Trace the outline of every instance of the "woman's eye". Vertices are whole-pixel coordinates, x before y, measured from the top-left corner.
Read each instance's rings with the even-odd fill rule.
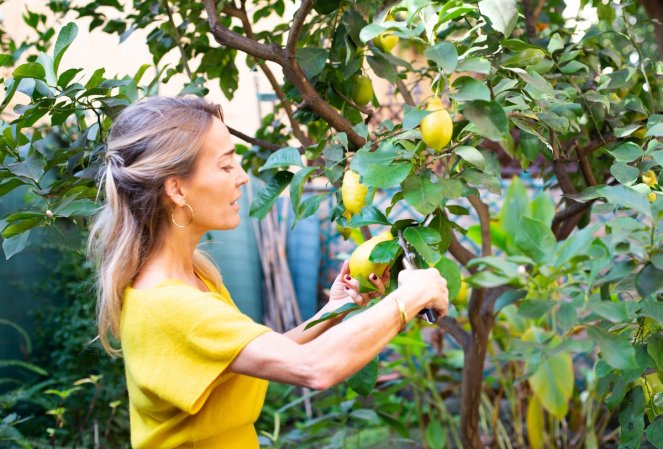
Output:
[[[223,171],[230,172],[233,168],[233,166],[232,165],[229,165],[221,167]]]

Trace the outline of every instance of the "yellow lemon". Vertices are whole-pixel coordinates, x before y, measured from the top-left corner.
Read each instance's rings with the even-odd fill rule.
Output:
[[[360,183],[360,175],[348,169],[344,174],[341,192],[342,200],[346,210],[351,214],[355,214],[361,211],[361,210],[366,204],[366,196],[368,192],[368,187]]]
[[[650,192],[647,197],[649,201],[653,203],[656,199],[656,195],[657,196],[654,192]]]
[[[387,32],[383,32],[373,39],[373,43],[381,50],[386,53],[391,53],[392,50],[396,45],[399,41],[399,37],[393,34]]]
[[[369,260],[370,255],[376,245],[382,242],[392,240],[393,237],[389,231],[387,231],[372,238],[358,246],[353,252],[350,257],[349,264],[349,269],[351,276],[361,281],[361,278],[368,279],[371,273],[375,274],[379,277],[383,274],[388,265],[385,263],[374,263]]]
[[[450,142],[453,131],[453,122],[448,112],[443,107],[439,98],[436,96],[429,101],[426,110],[429,111],[434,111],[422,119],[420,126],[423,141],[431,148],[439,152]]]
[[[468,299],[468,291],[469,291],[467,282],[463,279],[461,281],[460,288],[458,294],[457,294],[454,302],[459,305],[464,304],[466,304]]]
[[[642,175],[642,181],[650,187],[653,187],[656,183],[657,185],[657,179],[656,174],[652,170],[648,170],[647,172]]]
[[[360,75],[358,75],[353,78],[353,99],[356,104],[360,106],[364,106],[372,100],[374,93],[373,87],[370,78]]]
[[[647,127],[642,127],[633,132],[632,136],[639,139],[644,139],[645,137],[646,132],[648,131]]]

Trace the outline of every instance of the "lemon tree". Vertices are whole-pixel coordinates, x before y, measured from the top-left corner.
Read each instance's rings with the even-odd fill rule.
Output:
[[[112,119],[121,108],[168,85],[184,94],[205,95],[213,84],[231,99],[239,88],[239,64],[262,72],[275,93],[275,108],[251,137],[229,122],[231,132],[247,144],[238,146],[245,168],[266,182],[251,207],[251,215],[260,220],[287,189],[297,221],[316,213],[325,200],[332,199],[331,219],[358,243],[386,230],[393,236],[400,230],[417,254],[419,266],[437,267],[447,279],[454,308],[438,325],[460,352],[442,351],[451,374],[421,383],[426,388],[457,381],[452,391],[461,405],[459,422],[445,418],[441,408],[427,403],[419,409],[419,434],[427,447],[444,447],[451,438],[457,447],[483,448],[482,431],[496,435],[510,434],[522,446],[544,447],[558,436],[598,448],[600,425],[614,415],[620,424],[619,445],[638,448],[643,438],[659,448],[662,405],[654,379],[663,373],[662,311],[663,267],[663,188],[663,108],[658,26],[647,20],[654,1],[588,0],[587,22],[569,21],[563,0],[532,2],[497,0],[398,1],[390,4],[342,0],[298,1],[289,9],[284,1],[224,2],[219,1],[137,2],[123,7],[118,1],[47,2],[57,22],[29,9],[23,17],[32,35],[23,41],[1,32],[0,63],[5,69],[0,142],[0,196],[25,191],[26,203],[11,208],[0,222],[5,257],[22,252],[36,227],[77,239],[97,205],[94,178]],[[135,74],[108,75],[102,68],[89,74],[63,56],[77,47],[78,19],[94,32],[111,34],[123,42],[137,29],[146,33],[151,59]],[[509,428],[480,428],[481,398],[507,398]],[[362,264],[399,265],[402,254],[392,238],[361,250]],[[350,383],[363,393],[371,392],[378,362],[365,374]],[[302,188],[315,177],[328,185],[328,190],[305,198]],[[360,416],[404,432],[393,417],[362,412]],[[393,191],[389,204],[380,208],[371,203],[375,191]],[[542,191],[533,197],[519,177],[535,178]],[[406,218],[391,215],[399,203],[417,212]],[[569,360],[591,360],[591,364],[569,373]],[[393,115],[388,118],[380,114],[388,103]],[[372,87],[381,84],[392,96]],[[422,346],[409,339],[413,352]]]

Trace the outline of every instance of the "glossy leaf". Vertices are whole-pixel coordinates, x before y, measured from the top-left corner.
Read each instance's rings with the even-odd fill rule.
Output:
[[[590,338],[599,345],[603,359],[611,366],[618,369],[627,370],[637,368],[637,363],[635,357],[635,351],[628,338],[624,336],[607,332],[597,327],[590,327],[586,330]]]
[[[249,214],[252,217],[260,219],[265,218],[267,214],[278,198],[281,193],[287,186],[290,182],[293,176],[292,172],[286,171],[279,171],[274,176],[262,190],[256,195],[251,204]]]

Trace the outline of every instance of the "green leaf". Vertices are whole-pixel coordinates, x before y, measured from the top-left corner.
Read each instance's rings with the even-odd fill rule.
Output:
[[[618,449],[640,449],[642,442],[642,438],[644,434],[644,424],[645,396],[642,387],[638,385],[634,388],[630,390],[624,399],[620,407],[619,420],[621,429],[620,434],[620,444]]]
[[[363,179],[364,184],[371,187],[385,188],[389,188],[399,184],[406,178],[412,169],[412,164],[408,162],[395,162],[390,165],[385,166],[383,165],[373,164],[369,165],[364,174]]]
[[[545,53],[543,50],[536,48],[528,48],[518,53],[517,53],[505,61],[502,65],[505,67],[524,67],[535,64],[539,62],[545,58]]]
[[[597,327],[587,327],[588,335],[594,342],[598,344],[603,358],[608,364],[614,368],[623,370],[636,369],[638,365],[635,356],[635,351],[629,339],[624,336],[607,332]]]
[[[440,261],[442,256],[437,252],[432,249],[430,245],[440,242],[441,238],[439,232],[432,228],[414,227],[408,227],[403,233],[404,238],[412,245],[417,253],[431,266],[433,266]]]
[[[518,176],[512,178],[499,214],[499,221],[502,227],[506,232],[508,240],[513,241],[518,234],[522,217],[530,215],[530,210],[528,194],[525,186]]]
[[[651,422],[647,428],[646,433],[648,442],[653,445],[657,449],[663,449],[663,415],[659,415]]]
[[[456,69],[458,62],[458,54],[455,45],[449,42],[443,41],[429,47],[424,52],[425,57],[433,61],[448,74],[452,73]]]
[[[632,319],[628,311],[628,309],[625,303],[621,302],[603,301],[598,300],[594,301],[591,301],[588,305],[593,312],[614,323],[627,322]]]
[[[617,161],[628,163],[633,161],[643,156],[644,152],[640,146],[632,142],[627,142],[623,144],[612,150],[607,151],[614,156]]]
[[[518,12],[516,0],[482,0],[478,3],[481,14],[489,19],[493,29],[502,33],[507,38],[513,31],[516,25],[518,18]]]
[[[12,75],[15,79],[26,78],[31,78],[44,80],[45,78],[46,72],[44,68],[41,64],[34,62],[30,62],[21,65],[14,69]]]
[[[317,76],[324,70],[328,56],[328,51],[321,48],[311,48],[301,48],[297,50],[296,57],[297,61],[308,79],[310,80]]]
[[[438,420],[432,419],[426,427],[426,433],[425,435],[427,443],[427,447],[434,449],[444,449],[447,445],[448,436],[446,429],[442,426]]]
[[[500,104],[496,102],[492,102],[481,100],[476,100],[465,104],[463,111],[464,115],[475,125],[477,134],[497,142],[501,142],[509,130],[508,119],[504,110]]]
[[[435,263],[435,268],[439,271],[441,275],[447,281],[448,299],[455,299],[460,291],[461,281],[461,273],[459,264],[446,257],[442,256],[439,262]]]
[[[552,257],[556,244],[556,239],[550,228],[538,220],[524,216],[520,222],[520,227],[515,236],[515,244],[527,255],[537,262],[542,263],[547,261]]]
[[[513,279],[500,275],[496,274],[490,271],[482,271],[467,278],[466,281],[471,285],[475,287],[481,287],[490,288],[505,285],[510,283]]]
[[[411,175],[402,183],[402,188],[405,200],[419,212],[424,215],[428,215],[440,206],[441,201],[445,198],[442,195],[442,190],[440,186],[431,182],[426,175]]]
[[[479,57],[471,57],[461,61],[456,68],[456,72],[473,72],[483,74],[489,74],[491,69],[491,64],[489,60],[485,58]]]
[[[94,215],[99,210],[99,204],[89,199],[81,199],[69,202],[68,202],[60,207],[56,208],[53,212],[55,216],[66,217],[77,216],[86,217]]]
[[[615,161],[610,168],[610,172],[620,184],[630,184],[637,180],[638,176],[640,175],[640,171],[635,167],[628,165],[623,162]]]
[[[540,221],[546,225],[546,226],[550,227],[555,214],[555,207],[553,202],[546,192],[540,192],[534,199],[531,203],[531,209],[532,217]]]
[[[391,226],[391,223],[379,209],[372,205],[364,207],[358,214],[353,215],[349,223],[349,226],[355,228],[362,226],[375,225],[373,224]]]
[[[32,155],[28,158],[20,162],[9,164],[7,167],[15,176],[32,180],[35,182],[39,182],[43,175],[46,164],[45,160]]]
[[[393,84],[397,83],[399,79],[398,74],[396,67],[383,56],[379,54],[375,53],[367,58],[369,65],[376,75],[388,81]]]
[[[297,172],[293,177],[290,184],[290,198],[293,210],[294,211],[298,211],[300,206],[301,198],[304,186],[309,177],[316,171],[316,167],[305,167]]]
[[[363,368],[348,379],[348,386],[358,394],[364,396],[368,396],[373,389],[377,381],[378,373],[378,359],[376,358],[372,360]]]
[[[532,71],[528,72],[522,69],[517,68],[509,69],[516,73],[527,85],[528,91],[534,89],[542,95],[555,96],[555,91],[553,87],[543,76],[536,72]]]
[[[512,51],[516,52],[520,52],[529,49],[542,49],[536,45],[525,42],[519,39],[512,38],[510,39],[506,39],[502,41],[502,46]]]
[[[364,176],[370,164],[386,166],[391,164],[394,159],[398,156],[398,149],[390,142],[385,142],[380,145],[376,151],[370,151],[370,147],[364,147],[357,151],[351,161],[350,168],[361,175]]]
[[[559,34],[560,33],[555,33],[551,38],[548,44],[548,50],[551,54],[563,49],[564,47],[564,43]]]
[[[293,176],[292,172],[286,171],[280,171],[275,174],[264,188],[257,194],[252,202],[249,213],[250,216],[254,218],[263,219],[277,200],[278,197],[290,182]]]
[[[572,395],[574,387],[574,378],[572,358],[571,354],[567,352],[561,352],[543,360],[535,371],[528,380],[531,387],[545,409],[559,419],[563,419],[567,415],[569,401]]]
[[[653,333],[649,338],[647,344],[647,351],[655,363],[656,367],[659,371],[663,371],[663,336],[659,333]]]
[[[40,52],[37,58],[37,62],[41,64],[45,71],[45,79],[46,83],[50,86],[56,86],[57,82],[53,68],[53,61],[49,55],[45,53]]]
[[[648,217],[651,216],[651,205],[643,194],[629,187],[621,185],[613,186],[604,186],[589,187],[579,194],[571,195],[567,196],[578,201],[583,202],[597,198],[605,198],[607,202],[619,206],[633,209]]]
[[[558,243],[555,253],[557,257],[554,264],[554,268],[559,268],[574,257],[580,254],[585,254],[594,238],[594,233],[597,229],[599,225],[594,225],[592,226],[588,226],[581,230],[574,233],[568,238],[562,242]]]
[[[659,270],[652,263],[647,263],[636,276],[635,281],[635,286],[639,294],[645,298],[650,295],[654,295],[658,292],[663,291],[663,270]]]
[[[26,231],[31,229],[44,223],[44,216],[40,214],[40,217],[28,218],[15,221],[7,226],[2,230],[2,237],[8,239],[13,237]]]
[[[490,89],[486,86],[484,82],[480,81],[468,76],[462,76],[455,80],[453,85],[456,90],[456,93],[451,95],[456,101],[465,102],[479,100],[490,101],[491,97]]]
[[[72,22],[70,22],[61,29],[55,43],[53,55],[53,69],[57,75],[60,62],[67,49],[77,36],[78,28],[76,24]]]
[[[327,196],[323,194],[324,195],[318,195],[312,196],[304,200],[298,208],[297,207],[296,216],[297,220],[301,220],[310,216],[316,213],[319,209],[321,201]]]
[[[372,251],[369,257],[369,261],[377,263],[390,263],[395,260],[398,255],[401,251],[401,248],[397,239],[390,240],[378,243]]]
[[[467,146],[460,146],[456,148],[455,147],[454,152],[464,160],[470,164],[474,165],[478,169],[482,171],[484,170],[486,165],[486,161],[482,153],[478,151],[475,147]]]
[[[343,305],[336,309],[332,312],[328,312],[324,314],[319,318],[315,320],[308,322],[304,329],[306,330],[320,323],[337,317],[347,312],[350,312],[361,309],[363,308],[355,303],[351,302]]]
[[[258,170],[261,172],[270,169],[282,167],[297,166],[304,167],[304,164],[302,163],[301,156],[298,149],[293,147],[286,147],[278,150],[270,155],[264,165]]]
[[[30,234],[30,230],[26,231],[9,238],[5,238],[2,245],[5,256],[7,260],[24,249],[27,243]]]
[[[423,118],[430,114],[430,111],[422,110],[412,106],[405,104],[404,107],[404,115],[402,127],[403,130],[407,130],[412,129],[418,126]]]
[[[381,33],[387,29],[383,26],[371,23],[362,28],[360,34],[359,32],[359,37],[362,42],[366,43],[370,41]]]

